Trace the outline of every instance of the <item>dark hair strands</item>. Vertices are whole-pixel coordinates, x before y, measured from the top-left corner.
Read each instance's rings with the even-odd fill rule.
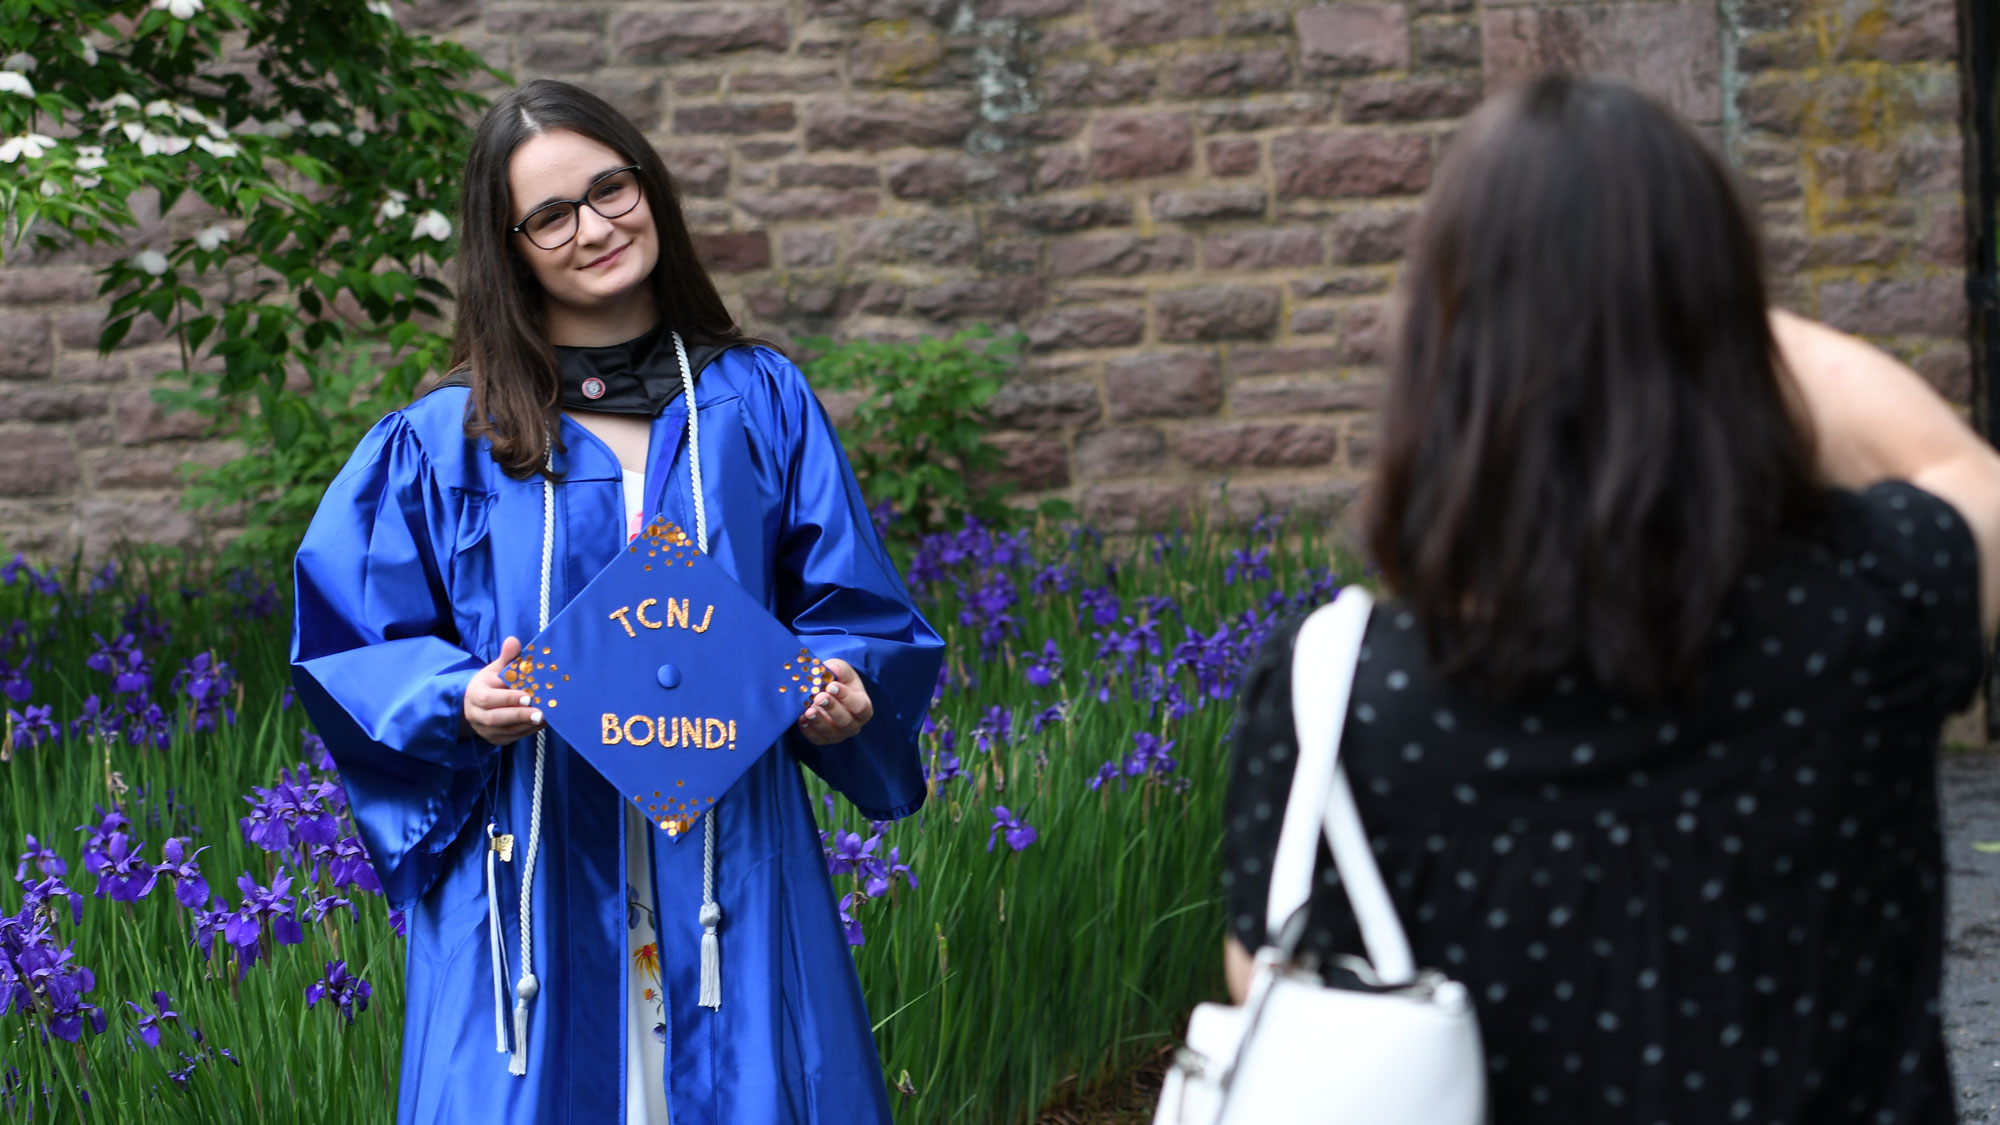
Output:
[[[699,260],[671,177],[661,157],[630,122],[599,97],[567,83],[538,78],[496,100],[479,123],[468,155],[462,192],[455,337],[450,367],[470,369],[471,389],[466,422],[467,436],[489,441],[495,459],[511,477],[524,478],[542,472],[550,441],[559,443],[560,381],[555,354],[544,332],[544,296],[515,240],[508,172],[510,158],[529,138],[545,132],[570,131],[604,144],[638,167],[637,177],[656,228],[660,257],[650,281],[657,314],[691,343],[747,342]]]
[[[1440,673],[1501,701],[1574,673],[1619,696],[1653,704],[1690,691],[1725,603],[1743,575],[1783,539],[1806,530],[1822,506],[1810,432],[1790,401],[1771,332],[1757,236],[1724,165],[1693,132],[1643,96],[1617,83],[1552,75],[1494,100],[1472,117],[1447,154],[1411,246],[1404,279],[1404,311],[1364,535],[1387,584],[1415,608]]]

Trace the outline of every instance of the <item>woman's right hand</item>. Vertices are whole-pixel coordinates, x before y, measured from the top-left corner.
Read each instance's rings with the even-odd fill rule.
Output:
[[[518,638],[511,636],[504,639],[499,657],[474,675],[466,690],[463,702],[463,714],[468,727],[479,737],[495,745],[504,745],[534,733],[543,726],[541,710],[528,705],[528,697],[518,688],[507,687],[502,678],[502,670],[520,655],[522,644]]]

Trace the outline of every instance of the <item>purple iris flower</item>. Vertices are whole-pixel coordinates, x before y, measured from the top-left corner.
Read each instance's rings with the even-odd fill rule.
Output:
[[[72,925],[80,925],[82,912],[82,895],[67,885],[59,875],[51,875],[25,888],[24,895],[24,911],[38,914],[52,921],[61,914],[63,900],[67,900]]]
[[[8,710],[7,719],[13,730],[13,737],[19,745],[30,749],[59,737],[60,729],[53,720],[51,705],[29,705],[24,713]]]
[[[304,941],[303,933],[294,913],[294,897],[290,894],[291,878],[290,873],[280,871],[268,889],[257,885],[247,872],[238,876],[237,884],[244,897],[242,909],[224,925],[224,937],[241,951],[257,946],[261,933],[261,920],[270,918],[272,935],[280,945],[294,945]]]
[[[1259,547],[1254,550],[1246,548],[1231,552],[1230,561],[1224,566],[1224,585],[1233,585],[1240,575],[1245,581],[1258,580],[1268,580],[1273,576],[1267,563],[1269,547]]]
[[[327,963],[324,977],[308,987],[305,992],[308,1007],[312,1007],[323,998],[335,1004],[351,1025],[356,1014],[367,1009],[372,990],[370,982],[349,973],[345,960]]]
[[[1004,746],[1011,740],[1011,712],[1002,705],[990,706],[985,715],[974,728],[975,744],[981,751],[990,753],[998,746]]]
[[[995,819],[989,830],[989,839],[986,851],[992,852],[997,839],[1004,835],[1005,841],[1014,852],[1020,852],[1037,841],[1038,831],[1004,806],[995,806],[992,811]]]
[[[287,685],[281,694],[280,703],[280,711],[289,711],[297,699],[293,686]]]
[[[18,667],[10,667],[6,661],[0,659],[0,692],[14,703],[25,704],[33,695],[33,684],[27,674],[27,662],[25,661]]]
[[[16,882],[25,882],[28,867],[32,864],[43,876],[59,876],[67,873],[67,862],[52,850],[42,845],[33,834],[27,834],[26,838],[26,849],[19,858],[15,874]]]
[[[210,893],[209,887],[196,862],[206,847],[198,848],[191,853],[186,850],[190,841],[179,837],[167,839],[162,848],[164,862],[153,868],[157,877],[164,877],[173,881],[175,898],[185,907],[191,910],[197,910],[209,899]]]
[[[199,946],[206,961],[212,956],[215,936],[223,933],[228,923],[237,916],[235,912],[223,907],[218,899],[216,909],[195,911],[191,943]]]
[[[93,594],[107,592],[114,588],[117,582],[118,574],[118,568],[115,559],[107,562],[93,575],[88,587],[88,591]]]
[[[1037,595],[1044,595],[1050,592],[1067,593],[1073,588],[1076,580],[1076,572],[1067,562],[1057,562],[1037,570],[1030,580],[1030,591]]]
[[[1028,653],[1020,654],[1022,659],[1030,661],[1025,673],[1027,681],[1037,687],[1046,687],[1062,674],[1063,667],[1062,654],[1055,640],[1047,639],[1039,659]]]
[[[365,892],[377,895],[383,894],[383,888],[358,835],[339,838],[331,845],[328,857],[333,886],[337,889],[356,887]]]
[[[389,916],[390,927],[394,935],[400,937],[406,936],[406,913],[400,909],[391,909]]]
[[[58,948],[48,941],[35,941],[9,951],[9,957],[0,960],[0,1015],[11,1008],[24,1011],[45,1010],[48,1033],[67,1042],[78,1042],[86,1025],[101,1034],[107,1022],[103,1011],[83,998],[95,985],[95,975],[87,968],[73,964],[73,944]]]
[[[1032,720],[1032,728],[1035,733],[1040,734],[1046,726],[1066,721],[1067,717],[1067,703],[1057,703],[1037,713]]]
[[[1105,762],[1088,782],[1088,788],[1093,791],[1098,791],[1109,781],[1116,779],[1120,782],[1123,789],[1123,772],[1120,762],[1114,759]]]
[[[911,868],[900,860],[900,848],[892,846],[886,858],[875,861],[865,881],[864,888],[866,895],[871,898],[880,897],[888,892],[899,878],[912,888],[920,886]]]
[[[125,832],[131,828],[131,821],[120,806],[115,805],[108,813],[100,806],[95,807],[101,821],[95,826],[79,826],[77,830],[88,833],[83,850],[83,865],[86,872],[95,875],[100,873],[108,862],[104,854],[112,836]]]
[[[186,695],[192,705],[192,728],[197,731],[213,731],[219,722],[234,724],[235,712],[226,701],[235,684],[235,676],[229,665],[205,652],[194,655],[176,674],[171,687],[176,695]]]
[[[1091,623],[1100,626],[1109,625],[1117,621],[1121,613],[1122,605],[1117,595],[1108,587],[1092,587],[1084,589],[1080,597],[1081,608],[1089,613]]]
[[[884,500],[869,507],[869,515],[878,537],[886,537],[889,529],[898,517],[893,501]]]
[[[302,748],[306,756],[315,764],[315,768],[324,771],[334,771],[337,767],[322,737],[309,730],[302,730]]]
[[[158,880],[153,865],[146,862],[141,854],[142,845],[136,845],[124,832],[115,832],[108,838],[97,870],[98,882],[94,893],[96,897],[107,897],[116,902],[135,902],[150,894]]]
[[[947,727],[937,730],[938,746],[932,757],[934,762],[926,764],[926,781],[936,786],[940,786],[963,774],[961,760],[954,752],[956,737],[955,731]]]
[[[873,857],[880,838],[869,838],[865,842],[857,832],[835,834],[833,847],[827,850],[826,857],[829,875],[852,874]]]
[[[121,719],[117,712],[104,706],[97,695],[93,693],[85,698],[78,718],[70,723],[70,735],[74,738],[86,738],[94,736],[110,740],[121,738]]]
[[[33,569],[26,561],[22,554],[16,553],[8,563],[0,567],[0,586],[13,586],[23,572],[33,575]]]
[[[329,913],[344,907],[350,910],[350,917],[358,920],[359,910],[350,899],[330,893],[323,896],[311,898],[303,913],[306,922],[317,924]]]
[[[139,1037],[149,1048],[158,1048],[161,1040],[161,1026],[166,1023],[178,1021],[179,1014],[171,1009],[169,995],[164,991],[155,991],[152,995],[157,1011],[151,1012],[137,1004],[126,1001],[127,1006],[141,1017],[136,1030]]]
[[[151,687],[151,666],[134,635],[126,632],[113,642],[107,642],[99,635],[93,633],[93,638],[99,646],[98,650],[86,659],[86,666],[103,674],[113,677],[113,690],[117,694],[143,696]]]
[[[847,941],[850,946],[864,946],[865,937],[861,923],[853,912],[857,909],[860,902],[866,900],[855,892],[849,892],[841,898],[839,905],[839,918]]]
[[[1164,741],[1149,732],[1136,732],[1134,736],[1135,746],[1126,759],[1125,771],[1128,776],[1140,776],[1148,774],[1164,774],[1172,772],[1177,767],[1177,761],[1169,755],[1176,743],[1172,740]]]

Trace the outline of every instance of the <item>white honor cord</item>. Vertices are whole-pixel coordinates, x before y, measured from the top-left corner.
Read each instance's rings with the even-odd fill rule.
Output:
[[[508,1073],[517,1076],[526,1075],[528,1007],[538,993],[539,984],[532,967],[532,884],[538,853],[547,738],[546,728],[536,731],[530,820],[519,905],[521,976],[516,986],[516,1004],[514,1010],[514,1047]],[[554,488],[551,475],[553,463],[553,436],[545,433],[544,519],[537,632],[546,629],[550,617],[553,529]]]
[[[714,894],[715,851],[717,838],[716,807],[712,804],[704,814],[703,903],[698,914],[702,929],[698,1005],[719,1010],[721,1004],[719,930],[722,912]],[[691,370],[686,350],[677,332],[673,336],[682,379],[687,409],[691,478],[696,527],[696,545],[703,554],[708,553],[708,543],[699,441],[698,417]]]
[[[503,1054],[510,1052],[507,1023],[506,980],[509,974],[504,952],[504,941],[498,906],[496,865],[497,851],[497,825],[491,822],[487,825],[488,845],[485,867],[488,908],[489,941],[495,1009],[496,1051]]]

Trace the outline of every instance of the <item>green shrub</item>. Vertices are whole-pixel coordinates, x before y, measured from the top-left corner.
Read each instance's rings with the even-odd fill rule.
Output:
[[[1003,500],[1010,486],[996,478],[1001,455],[984,440],[993,426],[989,406],[1005,376],[1017,367],[1024,336],[997,337],[987,326],[975,325],[946,338],[878,342],[862,339],[836,345],[824,336],[800,341],[819,355],[804,367],[816,388],[861,392],[843,440],[864,495],[872,505],[890,504],[897,516],[896,532],[905,538],[959,526],[967,516],[984,521],[1003,521],[1011,514]]]

